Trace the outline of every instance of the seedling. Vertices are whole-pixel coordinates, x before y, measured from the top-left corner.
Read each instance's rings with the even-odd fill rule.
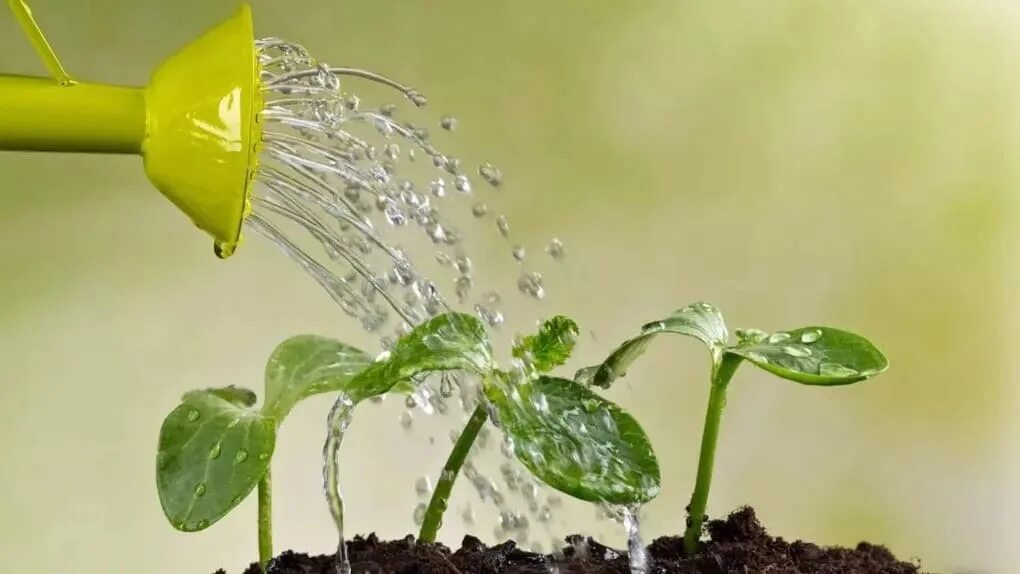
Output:
[[[580,370],[574,378],[580,381],[606,388],[617,378],[624,376],[627,369],[645,350],[653,338],[664,333],[676,333],[693,337],[708,345],[712,360],[711,388],[702,439],[695,486],[689,506],[684,542],[686,552],[693,555],[698,550],[713,471],[715,452],[728,384],[741,362],[746,360],[779,377],[807,385],[831,386],[851,384],[881,373],[889,366],[886,358],[872,343],[858,335],[833,328],[812,326],[769,334],[758,329],[737,329],[737,344],[729,344],[729,334],[722,315],[716,307],[705,303],[697,303],[681,309],[664,320],[649,323],[642,327],[640,335],[624,342],[600,365]]]
[[[382,394],[390,389],[377,388],[355,376],[373,364],[373,358],[357,349],[326,337],[302,335],[287,340],[277,347],[268,361],[265,377],[265,399],[261,408],[255,408],[256,396],[253,391],[233,386],[189,392],[163,422],[159,438],[157,460],[157,488],[164,513],[174,527],[183,531],[199,531],[211,526],[235,507],[258,485],[258,540],[260,561],[263,567],[272,556],[271,476],[270,467],[279,425],[300,400],[316,394],[341,391],[367,397]]]
[[[560,491],[583,500],[615,504],[638,504],[651,499],[659,492],[660,476],[657,462],[645,433],[631,415],[575,381],[545,375],[568,359],[578,330],[573,320],[558,316],[544,323],[537,334],[521,340],[512,351],[516,359],[512,373],[499,369],[492,356],[491,347],[482,323],[470,315],[448,313],[418,327],[403,338],[388,358],[374,364],[358,378],[379,378],[379,388],[406,383],[434,372],[456,370],[469,372],[480,378],[482,396],[448,457],[427,508],[419,536],[422,541],[434,541],[454,483],[483,425],[490,419],[506,435],[516,457],[538,479]]]

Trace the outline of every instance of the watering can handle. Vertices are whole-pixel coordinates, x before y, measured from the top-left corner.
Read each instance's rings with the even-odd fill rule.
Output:
[[[71,85],[75,83],[63,67],[33,16],[31,10],[25,0],[7,0],[9,5],[16,19],[28,37],[35,50],[54,79],[61,85]]]

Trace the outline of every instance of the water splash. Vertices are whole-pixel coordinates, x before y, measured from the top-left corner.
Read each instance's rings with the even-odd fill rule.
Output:
[[[621,508],[623,526],[627,534],[628,544],[629,566],[631,574],[646,574],[650,569],[650,559],[646,548],[640,535],[639,510],[638,506]]]
[[[343,502],[338,483],[339,469],[339,451],[345,433],[350,423],[355,404],[348,395],[341,394],[333,405],[327,419],[327,437],[323,449],[323,456],[326,463],[323,468],[323,490],[327,500],[330,513],[335,523],[338,533],[338,542],[335,560],[335,569],[338,574],[350,574],[351,568],[348,557],[344,535]]]

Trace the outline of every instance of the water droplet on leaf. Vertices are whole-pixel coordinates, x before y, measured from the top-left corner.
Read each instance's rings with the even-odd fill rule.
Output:
[[[805,344],[809,344],[813,343],[817,341],[822,337],[822,331],[815,329],[802,332],[800,337],[800,341]]]

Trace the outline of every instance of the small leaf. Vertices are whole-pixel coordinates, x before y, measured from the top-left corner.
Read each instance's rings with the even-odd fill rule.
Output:
[[[715,306],[705,303],[695,303],[677,311],[665,319],[645,324],[642,328],[642,334],[626,341],[619,347],[592,373],[586,369],[579,370],[578,375],[590,377],[591,384],[607,389],[614,380],[625,375],[626,371],[633,362],[644,353],[652,338],[663,333],[673,333],[686,335],[699,339],[708,346],[716,358],[728,342],[728,331],[721,313]]]
[[[517,358],[528,358],[536,370],[541,373],[546,373],[565,363],[573,351],[579,331],[577,324],[570,318],[563,316],[556,316],[543,322],[537,334],[525,337],[520,344],[513,347],[513,356]]]
[[[512,386],[497,382],[487,385],[486,392],[500,427],[513,441],[515,455],[533,475],[555,489],[582,500],[615,504],[629,504],[645,502],[655,497],[660,490],[660,474],[657,460],[647,437],[635,419],[614,404],[574,381],[549,377],[541,377],[533,382]]]
[[[266,397],[263,412],[281,421],[300,400],[313,395],[328,392],[346,390],[354,377],[372,364],[374,359],[360,350],[330,338],[313,335],[299,335],[286,340],[275,349],[268,362],[265,375]]]
[[[756,343],[742,344],[729,348],[728,352],[741,356],[761,368],[783,378],[806,384],[817,385],[844,385],[866,379],[882,372],[888,367],[888,360],[870,341],[856,334],[832,328],[811,326],[784,332],[774,333]]]
[[[202,530],[216,522],[248,495],[266,473],[275,445],[275,425],[273,420],[224,396],[236,398],[238,389],[228,392],[222,389],[187,392],[180,404],[164,419],[159,438],[157,460],[157,488],[164,513],[172,525],[179,530],[188,531]]]
[[[448,313],[436,317],[420,325],[398,341],[385,360],[376,362],[352,379],[350,386],[358,389],[358,394],[351,398],[356,402],[368,397],[386,393],[398,385],[402,385],[417,375],[439,371],[464,370],[480,373],[488,373],[493,367],[492,351],[483,324],[473,316],[459,313]]]

